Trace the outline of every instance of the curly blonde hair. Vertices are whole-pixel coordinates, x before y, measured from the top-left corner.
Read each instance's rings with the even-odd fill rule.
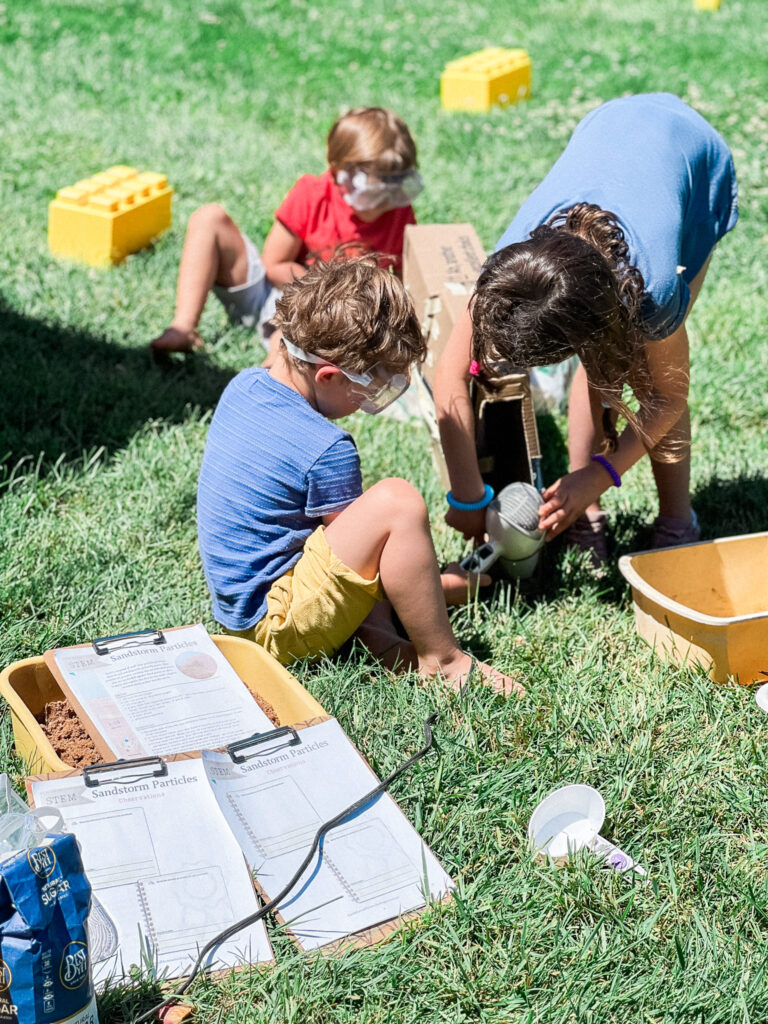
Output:
[[[425,358],[427,349],[412,302],[400,280],[387,270],[378,267],[375,253],[349,260],[341,253],[328,262],[318,261],[309,267],[305,275],[286,286],[277,304],[274,321],[288,340],[307,352],[354,373],[364,373],[380,361],[394,372],[402,372]],[[298,369],[305,365],[288,357]]]

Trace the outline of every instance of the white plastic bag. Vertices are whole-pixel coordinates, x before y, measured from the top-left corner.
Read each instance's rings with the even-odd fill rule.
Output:
[[[14,791],[7,774],[3,772],[0,776],[0,860],[18,851],[29,849],[38,845],[41,837],[47,833],[57,833],[62,831],[63,820],[59,811],[54,808],[40,808],[32,811],[20,796]]]
[[[533,368],[530,372],[531,389],[536,412],[540,413],[558,411],[563,411],[567,406],[569,389],[579,363],[578,357],[574,355],[563,362],[547,366]]]

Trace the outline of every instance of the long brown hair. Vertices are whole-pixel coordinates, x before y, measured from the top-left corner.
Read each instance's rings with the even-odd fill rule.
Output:
[[[593,204],[581,203],[555,214],[547,223],[535,229],[528,240],[507,246],[493,254],[487,261],[478,280],[470,309],[473,323],[473,358],[481,365],[484,382],[493,387],[493,364],[499,361],[522,367],[554,364],[576,354],[582,362],[590,382],[610,408],[605,410],[603,424],[608,450],[615,448],[617,437],[610,410],[617,410],[638,430],[637,421],[621,397],[628,383],[641,402],[650,392],[650,380],[640,322],[640,310],[644,287],[642,274],[631,264],[624,233],[614,214]]]

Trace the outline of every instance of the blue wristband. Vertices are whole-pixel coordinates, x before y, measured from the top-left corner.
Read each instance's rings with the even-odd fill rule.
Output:
[[[495,497],[495,493],[493,488],[489,484],[485,484],[485,492],[483,498],[475,502],[469,503],[460,501],[454,498],[451,491],[446,492],[446,500],[451,507],[460,511],[474,511],[486,508]]]
[[[622,483],[620,475],[615,468],[605,456],[598,454],[592,454],[591,460],[598,463],[607,471],[611,478],[614,486],[621,487]]]

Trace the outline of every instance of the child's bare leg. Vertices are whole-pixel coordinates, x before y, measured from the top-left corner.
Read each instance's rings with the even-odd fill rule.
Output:
[[[687,407],[683,414],[664,440],[667,452],[679,447],[680,460],[673,463],[654,460],[654,450],[650,452],[654,477],[659,497],[659,516],[691,521],[692,511],[690,496],[690,453],[691,431],[689,411]],[[686,318],[675,333],[688,345],[687,317],[699,294],[704,281],[712,253],[689,286],[690,298]],[[686,383],[690,375],[689,361],[684,368]]]
[[[431,676],[440,674],[457,688],[465,682],[473,659],[460,649],[450,625],[425,505],[419,493],[405,480],[389,479],[374,485],[326,527],[326,537],[333,552],[343,563],[366,579],[373,579],[378,571],[387,596],[398,615],[416,651],[419,672]],[[523,692],[519,683],[478,661],[477,666],[486,683],[496,690],[504,693]]]
[[[659,498],[659,514],[663,517],[669,517],[687,521],[692,519],[692,511],[690,497],[690,445],[691,435],[689,414],[688,409],[664,439],[664,444],[673,448],[679,445],[681,458],[675,462],[654,461],[654,450],[651,451],[651,464]]]
[[[248,259],[244,241],[238,227],[219,204],[209,204],[195,211],[189,221],[179,268],[176,311],[170,326],[150,344],[155,350],[188,351],[204,345],[197,329],[207,298],[214,283],[228,288],[247,283]]]
[[[568,432],[569,466],[571,472],[589,466],[591,462],[591,456],[602,440],[602,425],[600,424],[602,409],[599,399],[589,388],[586,372],[580,362],[575,375],[570,390],[568,408]],[[600,502],[594,502],[585,511],[589,517],[595,517],[600,511]]]
[[[392,619],[392,605],[387,599],[377,604],[358,629],[355,634],[365,647],[390,670],[410,671],[418,667],[418,657],[414,645],[397,632]],[[441,585],[447,606],[464,604],[473,598],[478,588],[491,582],[490,576],[465,573],[457,563],[450,563],[441,573]]]
[[[373,655],[377,658],[388,668],[393,670],[408,671],[418,667],[418,659],[414,645],[397,633],[392,620],[392,605],[386,600],[378,603],[357,630],[355,635]]]

